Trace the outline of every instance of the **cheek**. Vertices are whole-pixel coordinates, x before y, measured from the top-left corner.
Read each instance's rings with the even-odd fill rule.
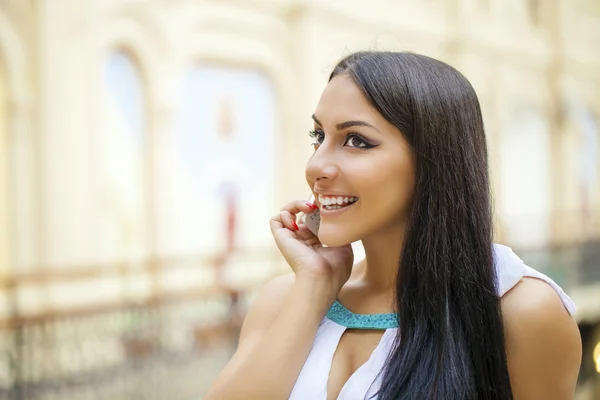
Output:
[[[365,200],[368,200],[369,208],[380,217],[389,219],[404,218],[410,207],[413,198],[414,190],[414,171],[410,162],[401,162],[395,161],[383,163],[371,171],[370,178],[364,181],[368,183],[369,188],[365,188]]]
[[[319,237],[323,244],[330,246],[339,246],[360,240],[372,233],[399,223],[404,223],[411,204],[414,191],[414,173],[410,165],[398,163],[398,160],[387,161],[379,159],[377,163],[370,162],[354,162],[351,169],[346,169],[348,182],[361,198],[360,207],[353,218],[342,219],[330,224],[322,222]]]

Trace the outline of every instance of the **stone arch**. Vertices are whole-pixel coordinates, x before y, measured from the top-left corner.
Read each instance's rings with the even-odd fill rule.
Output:
[[[105,72],[105,79],[115,78],[115,76],[106,76],[106,74],[111,72],[105,68],[117,67],[120,68],[119,73],[125,72],[133,80],[128,82],[123,82],[124,86],[126,84],[138,87],[130,87],[129,89],[137,91],[135,94],[141,97],[140,112],[139,130],[143,130],[148,126],[146,119],[147,111],[146,80],[143,75],[142,69],[140,68],[140,64],[133,51],[126,47],[122,48],[118,47],[104,60]]]
[[[280,104],[285,104],[284,99],[290,93],[291,71],[284,58],[272,47],[258,39],[238,34],[231,34],[216,32],[199,32],[189,36],[197,39],[191,42],[182,63],[181,67],[185,68],[196,63],[210,62],[243,67],[253,67],[264,73],[273,84]]]
[[[154,104],[156,99],[160,97],[159,89],[158,85],[161,80],[160,76],[164,74],[164,58],[161,57],[153,38],[156,35],[150,34],[152,27],[145,26],[135,19],[118,16],[114,19],[106,22],[109,28],[98,31],[99,37],[99,59],[96,65],[103,65],[102,62],[108,55],[116,51],[121,51],[129,55],[135,64],[140,73],[144,91],[147,97],[148,108],[152,108],[152,104]]]
[[[197,20],[191,22],[192,32],[184,35],[191,38],[182,48],[182,54],[172,75],[179,77],[188,76],[187,72],[205,68],[232,72],[232,80],[236,73],[231,71],[248,71],[259,76],[265,87],[269,86],[275,118],[270,120],[275,128],[272,137],[269,141],[269,159],[277,160],[276,154],[282,154],[277,148],[285,144],[288,136],[304,137],[300,135],[281,135],[276,133],[289,131],[294,124],[285,116],[291,114],[284,106],[295,103],[289,97],[291,80],[285,57],[271,44],[253,36],[251,32],[226,33],[209,29],[201,29]],[[242,249],[246,246],[262,246],[261,235],[257,234],[253,239],[257,240],[250,245],[245,227],[252,225],[247,213],[240,211],[238,218],[238,244]],[[265,191],[275,196],[269,198],[269,204],[273,201],[279,201],[275,188],[280,188],[278,180],[287,174],[281,172],[274,177],[274,189]],[[171,226],[168,216],[177,208],[165,201],[165,207],[161,214],[166,226]],[[206,221],[212,226],[219,226],[218,237],[229,237],[230,232],[217,220]],[[246,208],[247,196],[240,195],[238,207],[242,210]],[[165,252],[179,251],[178,245],[165,245]],[[219,248],[217,243],[210,244],[208,238],[203,245],[213,248]],[[168,232],[173,232],[173,237],[185,237],[175,230],[167,229]],[[177,147],[175,143],[177,132],[173,132],[173,148]],[[247,194],[242,185],[235,189]],[[215,99],[215,103],[222,105],[223,99]],[[185,251],[199,251],[191,246]],[[244,156],[235,159],[243,164]],[[286,167],[276,166],[279,171]],[[276,162],[283,165],[283,159]],[[217,141],[214,148],[218,148]],[[174,176],[178,176],[173,169]],[[211,193],[213,189],[206,189]],[[178,100],[183,101],[179,96]]]
[[[198,63],[209,63],[224,64],[229,66],[252,67],[262,72],[273,85],[278,116],[277,127],[278,132],[295,132],[307,119],[299,119],[301,112],[293,107],[299,103],[298,98],[293,98],[295,86],[292,70],[282,49],[278,49],[275,45],[250,35],[234,34],[201,30],[187,34],[192,39],[188,45],[187,51],[178,65],[182,69]],[[309,149],[305,144],[304,136],[291,134],[277,137],[277,154],[285,154],[297,153],[299,149]],[[294,168],[291,163],[281,165],[279,177],[276,185],[284,192],[290,188],[291,183],[282,178],[289,175],[289,169]],[[295,96],[306,100],[306,93],[296,93]],[[277,197],[276,201],[283,203],[285,199]],[[305,115],[309,115],[307,108]],[[174,71],[180,73],[183,71]]]
[[[129,55],[139,71],[144,99],[144,124],[146,128],[144,133],[147,144],[144,162],[145,166],[143,188],[147,201],[144,205],[146,213],[146,230],[147,249],[151,258],[155,256],[156,250],[156,236],[158,231],[155,213],[155,199],[159,190],[158,175],[156,163],[160,156],[161,145],[160,141],[164,130],[162,126],[168,126],[169,116],[168,100],[169,86],[169,68],[172,57],[166,54],[166,42],[167,32],[163,31],[154,12],[144,8],[133,8],[123,7],[108,15],[104,28],[97,31],[98,47],[98,58],[95,66],[101,66],[108,55],[116,51],[120,51]],[[96,76],[100,76],[101,72],[97,71]],[[101,87],[95,89],[100,93]]]
[[[146,90],[147,86],[138,61],[130,49],[118,46],[103,60],[102,83],[100,103],[101,123],[97,132],[96,142],[100,144],[97,155],[100,162],[98,166],[99,180],[103,194],[99,204],[105,233],[99,238],[103,253],[113,258],[141,261],[148,257],[148,250],[146,220],[149,216],[147,196],[148,170],[148,154],[146,150],[148,141],[148,111]]]
[[[254,235],[251,243],[244,229],[254,225],[246,211],[250,200],[248,184],[256,174],[248,173],[247,166],[254,165],[236,151],[248,136],[235,134],[242,131],[240,126],[254,126],[252,122],[235,124],[237,114],[244,121],[250,121],[241,110],[249,108],[251,103],[266,112],[269,123],[265,123],[262,142],[272,146],[276,143],[276,133],[283,130],[273,128],[279,121],[275,116],[281,103],[281,83],[277,84],[276,72],[268,66],[280,62],[266,47],[233,35],[222,38],[220,34],[198,32],[190,37],[198,36],[198,40],[182,46],[183,54],[178,60],[173,76],[183,78],[177,85],[173,128],[168,147],[174,150],[165,161],[165,168],[169,173],[177,198],[181,203],[168,199],[161,203],[159,214],[166,234],[160,242],[160,254],[192,253],[222,250],[221,238],[227,237],[227,249],[239,246],[244,249],[263,245],[261,233]],[[221,140],[210,134],[202,137],[201,143],[196,143],[192,140],[183,145],[185,141],[196,136],[196,125],[199,133],[208,132],[220,132]],[[218,162],[210,154],[221,154],[230,168],[221,176]],[[190,204],[199,205],[197,210],[214,209],[210,216],[191,210],[183,215],[177,209],[187,209]],[[222,196],[228,206],[233,205],[234,209],[213,207],[214,196]],[[200,232],[194,233],[194,228],[204,224],[212,234],[198,239]],[[270,190],[257,189],[257,193],[271,193],[271,177],[260,181]],[[224,225],[219,218],[225,212],[240,223],[230,222]],[[234,43],[236,49],[216,45],[212,42],[222,40]],[[266,165],[274,159],[275,152],[268,148]],[[248,102],[247,90],[254,90],[254,102]],[[261,204],[253,215],[262,216],[265,204]],[[187,157],[181,155],[188,154],[183,150],[191,148],[200,150]],[[214,173],[198,174],[199,170],[216,172]],[[200,105],[197,120],[194,108]],[[217,116],[218,122],[214,123],[210,116]],[[261,171],[275,171],[271,166]],[[193,190],[202,185],[201,191]],[[257,153],[249,150],[246,154]],[[243,169],[246,175],[239,172]]]

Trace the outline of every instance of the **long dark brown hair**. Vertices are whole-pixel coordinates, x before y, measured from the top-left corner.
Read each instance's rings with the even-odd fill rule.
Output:
[[[496,288],[496,277],[492,256],[492,211],[489,184],[486,140],[479,102],[474,90],[465,77],[449,65],[426,56],[401,52],[359,52],[347,56],[336,66],[329,79],[339,75],[349,75],[381,115],[400,130],[414,151],[416,162],[416,184],[414,200],[399,262],[395,306],[399,316],[399,330],[382,377],[378,400],[419,399],[456,400],[509,400],[513,398],[508,371],[502,318]]]

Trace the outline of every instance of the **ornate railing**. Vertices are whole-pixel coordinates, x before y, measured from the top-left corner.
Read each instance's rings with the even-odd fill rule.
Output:
[[[526,264],[548,275],[567,291],[578,287],[600,283],[600,239],[598,240],[589,240],[535,248],[514,248],[518,255],[524,260]]]
[[[21,400],[55,399],[66,400],[104,399],[127,400],[199,400],[218,372],[230,358],[237,344],[237,335],[253,289],[274,273],[270,266],[277,263],[276,255],[268,250],[242,255],[245,260],[254,260],[256,264],[265,266],[265,271],[237,281],[244,283],[226,285],[223,281],[180,290],[159,289],[140,300],[130,301],[124,296],[116,301],[103,301],[78,307],[76,299],[71,307],[62,309],[55,308],[37,313],[20,314],[16,297],[21,287],[32,286],[42,288],[63,282],[89,282],[101,276],[114,275],[125,279],[129,275],[127,266],[104,266],[58,270],[46,270],[17,275],[1,282],[0,293],[12,312],[0,321],[0,399]],[[143,270],[150,282],[160,280],[161,274],[176,268],[213,268],[211,260],[192,258],[185,263],[180,260],[147,261]]]
[[[211,259],[191,257],[174,260],[153,260],[137,265],[118,264],[62,269],[47,269],[15,275],[0,281],[1,301],[10,312],[0,320],[0,399],[17,400],[59,399],[66,400],[106,399],[125,400],[198,400],[234,352],[241,321],[249,303],[251,291],[275,273],[279,259],[273,251],[257,251],[238,255],[244,262],[265,267],[265,272],[235,278],[235,273],[227,275],[236,283],[230,285],[218,284],[218,280],[205,282],[197,279],[195,284],[175,290],[162,282],[165,276],[176,271],[191,276],[202,268],[208,277],[214,272],[214,265],[222,265],[222,258]],[[515,248],[516,252],[531,266],[549,275],[567,290],[600,282],[600,240],[590,240],[540,248]],[[25,287],[42,289],[66,282],[79,285],[103,278],[114,278],[116,282],[127,282],[136,274],[146,275],[149,289],[144,297],[130,295],[128,284],[122,284],[123,296],[80,305],[76,300],[66,308],[49,307],[36,313],[21,309],[20,290]],[[248,272],[252,267],[232,261],[234,268]]]

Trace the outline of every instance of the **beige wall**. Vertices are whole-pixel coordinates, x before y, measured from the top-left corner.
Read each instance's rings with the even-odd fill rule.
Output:
[[[9,165],[8,132],[7,108],[6,81],[2,60],[0,58],[0,276],[7,275],[10,267],[11,246],[10,239],[10,230],[11,224],[10,217],[10,206],[9,197],[11,193],[9,186]]]
[[[42,80],[42,198],[43,232],[41,245],[46,263],[59,265],[72,260],[86,261],[94,251],[94,237],[86,228],[93,217],[92,178],[95,173],[90,152],[101,133],[93,128],[100,117],[97,79],[104,59],[112,49],[126,47],[139,61],[147,85],[150,133],[157,143],[155,151],[159,160],[163,150],[159,143],[168,143],[171,133],[169,126],[177,101],[174,89],[183,72],[194,63],[207,61],[230,65],[258,67],[267,73],[277,91],[280,110],[278,152],[280,163],[275,204],[281,204],[292,198],[306,196],[307,189],[303,177],[304,164],[310,153],[305,133],[310,124],[309,117],[326,81],[329,70],[340,57],[351,51],[368,48],[413,50],[446,60],[464,72],[477,89],[484,105],[490,140],[495,188],[499,194],[510,179],[500,179],[502,158],[502,133],[512,127],[515,109],[524,106],[537,110],[538,117],[552,125],[550,76],[557,44],[547,32],[553,27],[531,27],[524,4],[510,3],[487,9],[475,1],[390,2],[379,0],[366,7],[360,2],[275,1],[259,2],[219,2],[207,1],[190,6],[159,3],[152,7],[131,2],[87,2],[63,0],[60,4],[43,1],[42,55],[45,74],[54,78]],[[540,167],[550,189],[539,193],[538,215],[531,216],[530,224],[543,224],[554,211],[564,212],[567,202],[562,195],[544,196],[563,192],[553,189],[569,181],[569,173],[552,177],[550,165]],[[600,62],[583,44],[565,52],[557,80],[568,74],[578,83]],[[520,221],[524,216],[500,203],[497,207],[502,220]],[[600,88],[597,78],[586,76],[591,86]],[[565,2],[566,17],[578,18]],[[165,177],[158,173],[155,185],[160,188]],[[512,230],[504,237],[510,241]],[[82,150],[65,152],[65,148]]]
[[[0,5],[0,57],[4,73],[4,93],[6,120],[5,128],[10,130],[6,135],[11,141],[2,161],[11,166],[8,175],[12,178],[8,185],[10,192],[6,197],[11,200],[10,219],[12,225],[4,230],[11,233],[11,262],[15,268],[32,268],[39,263],[39,253],[40,217],[37,203],[41,200],[37,191],[39,160],[37,134],[34,130],[37,123],[37,102],[41,99],[37,96],[36,75],[32,73],[38,64],[32,53],[35,48],[34,34],[37,29],[33,23],[36,18],[31,2],[23,2],[13,0]]]
[[[258,66],[267,73],[277,89],[281,108],[279,191],[276,202],[281,203],[291,197],[304,196],[303,165],[310,152],[304,136],[311,112],[325,83],[327,74],[337,59],[350,51],[368,48],[413,50],[444,59],[459,68],[473,82],[483,103],[492,150],[493,176],[499,175],[499,151],[503,126],[509,125],[514,104],[526,104],[539,109],[543,118],[550,119],[548,77],[557,45],[547,31],[553,27],[532,27],[522,3],[493,3],[486,7],[475,1],[388,2],[379,0],[366,7],[360,2],[275,1],[249,2],[200,2],[193,5],[156,3],[153,7],[125,1],[86,2],[71,0],[39,1],[32,7],[15,2],[4,11],[18,17],[31,12],[38,19],[37,35],[22,35],[22,51],[38,49],[42,70],[35,69],[40,77],[40,124],[41,244],[44,263],[59,264],[71,259],[84,261],[90,253],[93,240],[83,229],[94,205],[90,188],[94,168],[90,152],[98,132],[89,129],[98,118],[98,79],[103,60],[112,49],[126,47],[141,64],[148,91],[149,125],[158,144],[156,152],[161,153],[161,140],[168,140],[170,118],[176,102],[173,88],[182,72],[194,62],[209,60],[225,64]],[[572,80],[576,92],[588,92],[583,95],[597,110],[598,78],[592,73],[600,63],[589,38],[598,36],[598,27],[590,22],[585,29],[574,29],[578,9],[563,0],[560,4],[565,37],[560,39],[574,45],[564,46],[559,80]],[[548,206],[561,208],[576,201],[566,199],[561,204]],[[494,179],[497,191],[502,191],[499,179]]]
[[[569,93],[600,114],[600,57],[594,45],[600,42],[600,25],[567,0],[556,0],[541,12],[539,27],[531,24],[525,2],[483,2],[475,0],[385,1],[326,1],[256,0],[179,2],[118,0],[97,1],[67,0],[40,0],[31,2],[11,1],[0,6],[0,58],[4,60],[10,77],[10,124],[13,143],[15,203],[14,230],[3,223],[2,232],[14,231],[13,251],[16,268],[53,267],[91,264],[112,257],[98,250],[98,233],[89,227],[98,224],[98,144],[102,142],[102,65],[112,50],[126,49],[140,65],[146,97],[148,134],[151,139],[150,159],[155,160],[152,186],[157,202],[166,201],[161,190],[169,183],[169,171],[162,167],[173,138],[173,114],[178,105],[177,85],[185,72],[196,63],[210,62],[224,65],[260,68],[270,79],[277,94],[278,120],[276,190],[272,203],[278,205],[307,194],[303,167],[311,153],[307,137],[312,112],[334,63],[349,52],[364,49],[410,50],[443,59],[455,66],[470,79],[481,98],[491,152],[492,176],[495,190],[499,240],[507,243],[519,235],[541,243],[548,239],[528,231],[528,226],[543,224],[562,213],[576,213],[581,203],[575,181],[577,139],[566,131],[541,133],[547,147],[534,158],[551,160],[537,172],[546,182],[550,196],[529,195],[540,202],[527,205],[538,213],[526,217],[505,205],[521,194],[511,187],[512,177],[502,176],[508,145],[519,146],[519,135],[527,134],[528,125],[515,125],[516,110],[530,108],[549,126],[556,126],[556,94]],[[600,225],[600,200],[593,205],[594,220]],[[155,240],[149,240],[148,255],[156,255]],[[563,229],[550,223],[556,239]],[[154,230],[161,230],[161,220],[153,221]],[[516,138],[513,142],[506,140],[509,134]]]

